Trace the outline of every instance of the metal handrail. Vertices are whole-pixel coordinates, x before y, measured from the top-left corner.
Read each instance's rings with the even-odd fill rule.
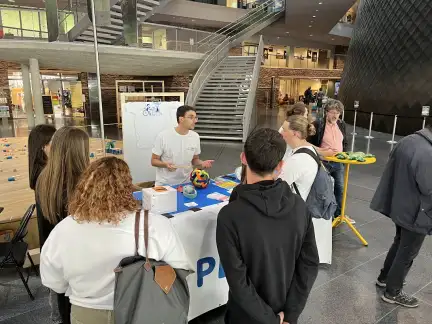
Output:
[[[255,104],[256,95],[256,91],[258,84],[261,63],[264,61],[264,45],[263,36],[261,35],[258,47],[252,76],[250,85],[243,116],[243,142],[245,142],[250,130],[252,114],[256,108],[256,102]]]
[[[250,10],[244,15],[237,20],[221,28],[214,33],[199,41],[199,47],[206,44],[211,43],[215,43],[216,41],[211,39],[223,38],[227,36],[227,31],[231,30],[231,31],[235,30],[238,26],[241,26],[245,20],[252,18],[266,9],[270,7],[270,4],[273,5],[275,4],[275,0],[268,0],[263,3],[259,5],[255,8]]]
[[[244,28],[245,24],[238,23],[244,20],[244,16],[236,23],[231,27],[238,26],[237,33],[232,36],[227,37],[210,52],[196,73],[190,85],[186,100],[186,103],[193,106],[195,104],[197,97],[205,83],[206,79],[211,73],[220,63],[226,56],[230,47],[250,30],[254,28],[262,22],[280,13],[284,9],[284,5],[281,5],[280,11],[273,10],[264,16],[260,16],[257,21],[253,21]],[[274,6],[277,0],[268,0],[258,8],[259,12],[260,12]],[[255,16],[257,11],[253,10],[248,14],[249,18]]]

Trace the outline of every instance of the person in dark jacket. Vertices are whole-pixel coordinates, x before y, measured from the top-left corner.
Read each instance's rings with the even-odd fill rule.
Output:
[[[407,307],[417,307],[419,304],[417,299],[404,293],[402,289],[405,278],[421,248],[426,235],[432,235],[432,170],[431,166],[432,156],[432,124],[428,127],[402,139],[392,152],[370,206],[374,210],[392,219],[396,226],[396,236],[387,256],[380,274],[376,283],[379,287],[386,288],[382,298],[386,303],[397,304]]]
[[[35,194],[36,192],[36,206],[39,231],[40,245],[42,248],[50,233],[58,223],[68,216],[67,209],[68,202],[82,173],[86,169],[89,164],[89,138],[86,132],[78,128],[66,126],[59,129],[54,135],[51,142],[51,146],[46,167],[42,171],[36,183]],[[69,324],[71,306],[68,297],[63,294],[58,294],[57,297],[59,310],[63,324]]]
[[[343,104],[339,100],[329,99],[325,107],[325,114],[324,118],[317,119],[314,123],[316,134],[312,137],[308,139],[308,142],[326,151],[333,151],[334,154],[347,151],[347,146],[346,123],[339,118],[343,112],[344,108]],[[344,187],[344,165],[341,163],[324,161],[323,163],[334,180],[334,193],[338,206],[334,216],[336,217],[340,216],[342,203],[342,199]]]
[[[242,163],[246,166],[246,184],[241,184],[234,189],[229,204],[221,209],[218,215],[216,237],[219,255],[229,286],[229,297],[225,319],[226,324],[275,324],[286,323],[295,324],[304,307],[318,272],[319,259],[316,244],[312,219],[302,198],[292,193],[288,184],[280,179],[274,180],[281,171],[286,145],[281,135],[275,130],[264,128],[251,133],[244,146],[244,151],[241,156]]]

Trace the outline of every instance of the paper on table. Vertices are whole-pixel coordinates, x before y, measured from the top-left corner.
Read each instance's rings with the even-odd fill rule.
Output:
[[[229,197],[220,193],[216,192],[210,194],[209,195],[208,193],[207,198],[221,201],[225,201],[229,199]]]
[[[194,207],[198,206],[198,204],[194,202],[191,202],[183,204],[188,207]]]

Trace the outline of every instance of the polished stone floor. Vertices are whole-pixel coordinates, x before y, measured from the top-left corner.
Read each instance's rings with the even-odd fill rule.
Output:
[[[407,278],[406,291],[420,298],[420,307],[416,309],[408,309],[383,303],[380,298],[382,291],[374,286],[374,282],[393,239],[395,228],[391,221],[369,209],[369,203],[383,171],[391,146],[385,142],[391,138],[389,134],[374,133],[375,138],[370,142],[370,151],[377,156],[378,162],[373,165],[352,167],[348,193],[348,214],[357,221],[357,227],[370,244],[365,248],[347,227],[335,229],[333,237],[333,264],[329,266],[322,266],[305,309],[298,324],[367,324],[371,323],[390,324],[432,324],[432,239],[427,239]],[[40,284],[38,278],[31,276],[30,285],[36,296],[36,301],[30,301],[21,283],[13,272],[0,272],[0,324],[40,324],[51,323],[49,318],[50,314],[46,290]],[[216,142],[202,142],[202,157],[206,159],[215,159],[216,163],[211,172],[212,176],[232,171],[238,164],[242,145],[238,143]],[[27,136],[26,122],[23,120],[0,127],[0,136]],[[269,112],[260,112],[259,125],[277,128],[280,124],[284,113],[279,111]],[[191,322],[195,324],[222,324],[224,309],[219,308]],[[68,124],[85,127],[93,137],[99,135],[98,127],[85,126],[83,120],[66,119],[60,121],[56,121],[56,125]],[[368,144],[364,138],[365,130],[359,128],[355,143],[355,150],[366,151]],[[106,136],[113,138],[122,138],[116,126],[106,126]]]

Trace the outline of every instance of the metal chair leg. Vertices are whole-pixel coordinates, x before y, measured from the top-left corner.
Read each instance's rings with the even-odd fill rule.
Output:
[[[28,294],[32,301],[33,300],[35,299],[31,292],[25,279],[24,278],[24,277],[21,271],[20,267],[16,266],[16,269],[26,289]]]
[[[31,264],[32,269],[38,277],[40,276],[38,271],[29,253],[27,251],[27,256]]]

